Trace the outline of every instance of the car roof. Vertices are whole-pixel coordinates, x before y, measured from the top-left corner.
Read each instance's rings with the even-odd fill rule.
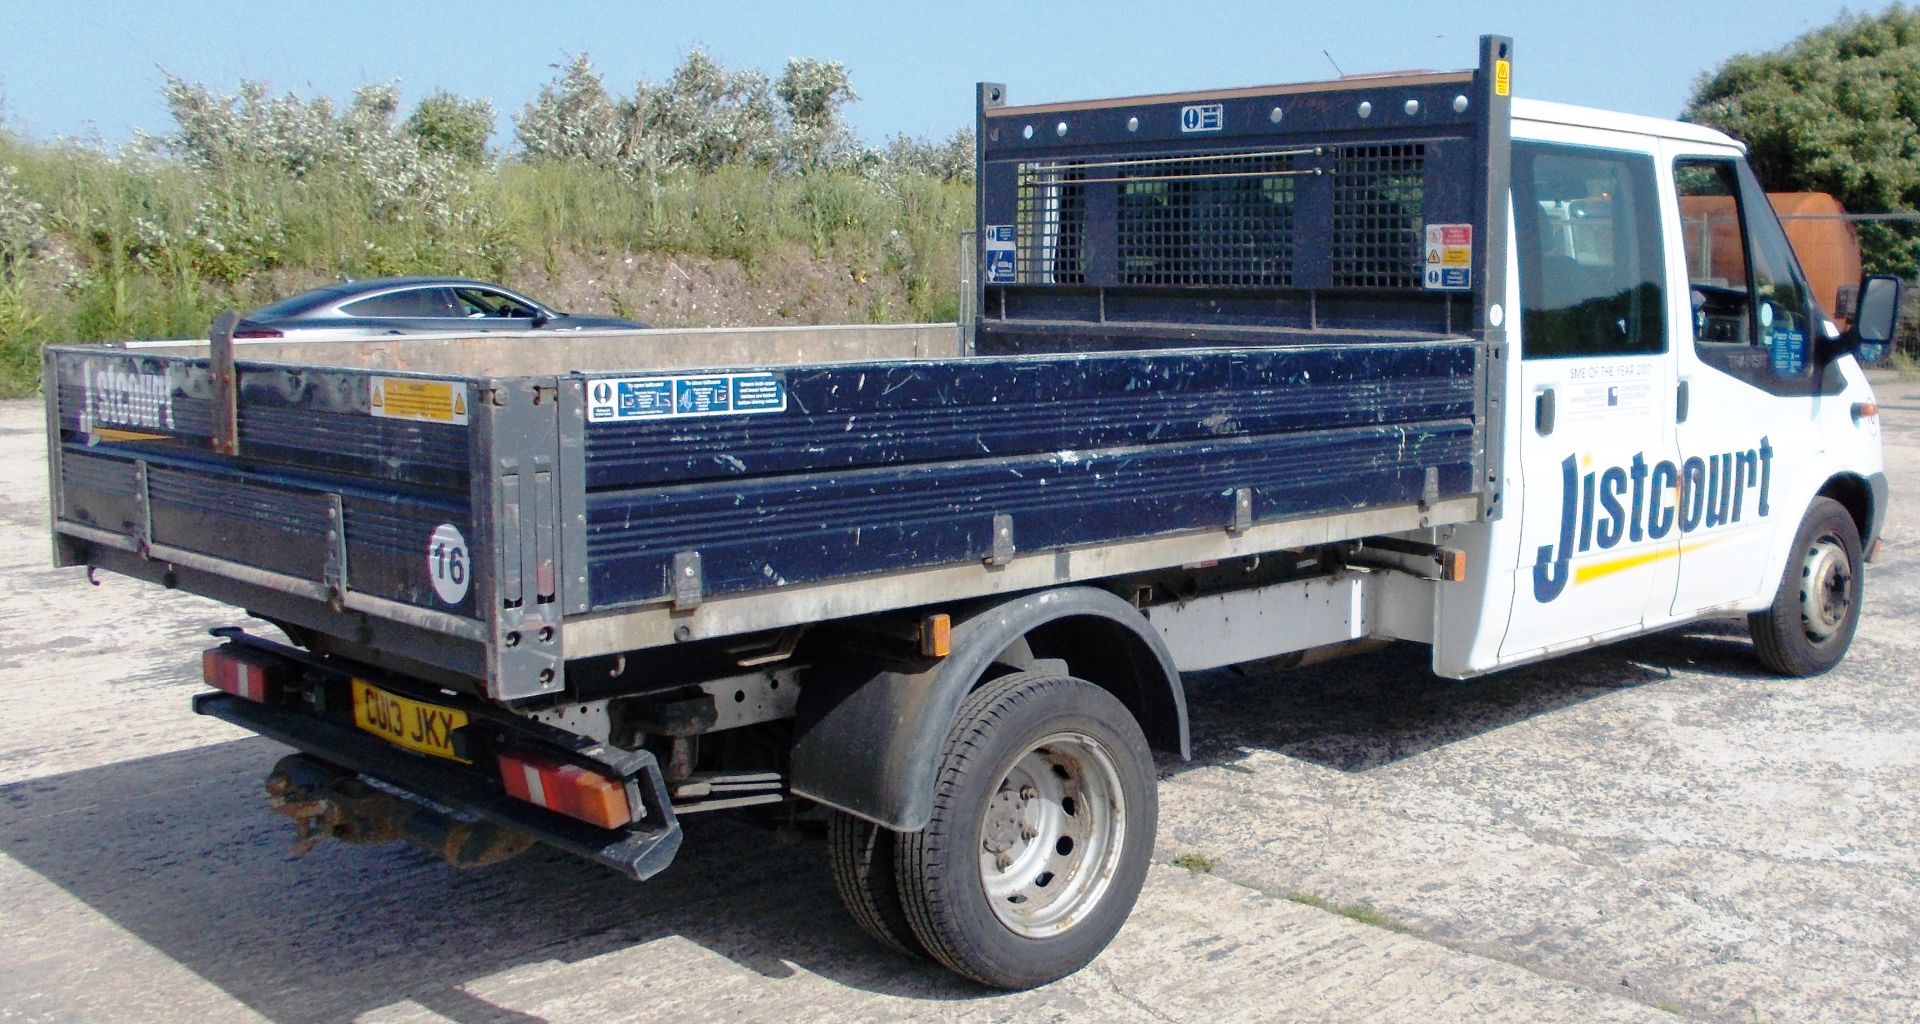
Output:
[[[480,286],[501,289],[500,285],[491,282],[459,277],[429,276],[399,276],[391,277],[359,279],[340,283],[332,287],[345,291],[374,290],[408,286]]]
[[[262,306],[248,313],[247,318],[263,318],[293,316],[348,299],[409,287],[481,287],[516,295],[520,294],[496,283],[461,277],[415,276],[397,276],[352,280],[321,286]]]

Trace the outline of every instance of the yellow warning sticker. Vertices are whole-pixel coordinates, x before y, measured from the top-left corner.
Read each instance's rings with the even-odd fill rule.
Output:
[[[375,417],[467,425],[469,421],[467,390],[464,384],[454,382],[382,377],[372,377],[370,381],[369,407]]]
[[[1494,93],[1499,96],[1508,96],[1510,92],[1510,62],[1506,60],[1496,60],[1494,68]]]

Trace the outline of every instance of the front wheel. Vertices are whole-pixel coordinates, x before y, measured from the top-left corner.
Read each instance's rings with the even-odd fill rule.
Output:
[[[1856,524],[1843,505],[1821,496],[1813,501],[1798,531],[1783,577],[1770,608],[1749,616],[1749,627],[1759,658],[1767,668],[1782,675],[1797,677],[1814,676],[1828,671],[1844,657],[1858,625],[1863,595],[1862,548]]]
[[[1030,988],[1070,974],[1092,960],[1118,932],[1137,899],[1149,864],[1157,818],[1154,770],[1148,745],[1137,723],[1120,700],[1091,683],[1066,676],[1022,673],[992,681],[969,695],[949,736],[936,786],[932,818],[924,830],[897,837],[897,878],[903,907],[921,946],[948,968],[988,985],[1010,989]]]

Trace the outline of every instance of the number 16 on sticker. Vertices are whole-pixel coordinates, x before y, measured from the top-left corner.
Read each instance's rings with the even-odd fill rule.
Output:
[[[437,597],[446,604],[457,605],[466,597],[469,589],[471,568],[469,551],[464,536],[454,524],[440,524],[433,532],[428,542],[426,565],[429,580]]]

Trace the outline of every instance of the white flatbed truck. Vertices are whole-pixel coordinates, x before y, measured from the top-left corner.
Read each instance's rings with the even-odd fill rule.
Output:
[[[1435,673],[1461,679],[1710,616],[1747,615],[1761,662],[1783,675],[1819,674],[1843,657],[1860,616],[1865,558],[1887,514],[1878,415],[1855,353],[1890,336],[1898,282],[1870,277],[1847,333],[1818,307],[1739,144],[1702,127],[1511,98],[1511,42],[1487,36],[1473,70],[1015,107],[998,84],[978,87],[978,258],[967,322],[948,328],[848,328],[238,343],[219,325],[205,345],[50,348],[46,368],[55,559],[211,595],[279,625],[288,643],[224,630],[195,708],[297,747],[268,777],[271,800],[312,841],[410,839],[460,864],[492,863],[540,840],[644,879],[673,861],[690,814],[791,800],[827,808],[833,877],[853,917],[880,942],[1002,988],[1042,984],[1087,964],[1123,924],[1146,874],[1156,823],[1153,752],[1188,752],[1183,673],[1387,639],[1429,644]]]

